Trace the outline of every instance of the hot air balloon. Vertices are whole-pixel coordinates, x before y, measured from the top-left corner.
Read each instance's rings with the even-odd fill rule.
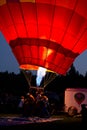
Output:
[[[85,95],[83,93],[79,92],[75,94],[74,97],[76,102],[80,105],[85,99]]]
[[[87,49],[87,0],[0,0],[0,30],[4,36],[7,42],[11,48],[13,53],[15,56],[19,64],[19,68],[23,69],[24,70],[36,70],[40,67],[46,68],[47,70],[58,74],[65,75],[66,73],[69,69],[76,57],[82,53],[83,51]]]

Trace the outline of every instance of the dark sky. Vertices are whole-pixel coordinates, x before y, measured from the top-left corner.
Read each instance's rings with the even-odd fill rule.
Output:
[[[19,73],[18,63],[12,52],[10,47],[7,43],[5,39],[1,33],[0,34],[0,72],[6,72],[4,71]]]
[[[18,64],[15,57],[14,56],[9,46],[1,33],[0,34],[0,72],[5,72],[6,71],[10,72],[19,73],[19,69]],[[74,62],[74,65],[77,71],[78,69],[79,73],[85,75],[85,74],[87,71],[87,51],[85,51],[77,57]]]

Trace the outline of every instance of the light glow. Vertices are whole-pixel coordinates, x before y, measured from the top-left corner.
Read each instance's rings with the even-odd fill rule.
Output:
[[[42,80],[43,77],[45,76],[46,72],[47,69],[42,67],[39,67],[38,71],[37,69],[37,73],[36,82],[37,86],[40,86],[40,84]]]

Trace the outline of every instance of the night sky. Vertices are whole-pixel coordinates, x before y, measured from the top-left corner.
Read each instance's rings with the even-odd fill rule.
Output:
[[[0,32],[0,72],[6,72],[4,71],[12,72],[17,73],[15,74],[19,73],[20,69],[19,71],[18,63],[11,50],[11,48],[10,48],[2,34]],[[85,75],[85,74],[87,71],[87,50],[85,51],[76,58],[74,62],[74,67],[75,65],[76,70],[78,70],[80,74]]]

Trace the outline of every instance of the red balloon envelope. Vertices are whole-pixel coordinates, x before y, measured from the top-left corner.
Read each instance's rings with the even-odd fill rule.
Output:
[[[66,74],[67,71],[77,56],[81,54],[83,51],[87,49],[87,0],[0,0],[0,29],[6,39],[8,43],[11,47],[14,54],[19,64],[20,68],[26,69],[30,68],[34,69],[38,69],[39,66],[43,67],[60,74]]]

